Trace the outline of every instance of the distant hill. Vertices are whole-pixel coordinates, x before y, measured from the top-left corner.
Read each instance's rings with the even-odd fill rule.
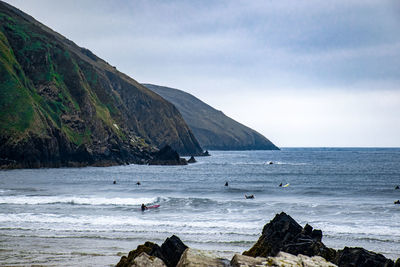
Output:
[[[90,50],[81,47],[37,21],[35,19],[10,5],[0,1],[0,168],[77,166],[107,164],[139,163],[148,158],[150,152],[167,144],[182,154],[200,154],[202,150],[198,142],[174,105],[168,102],[93,54]]]
[[[142,84],[175,105],[182,115],[185,120],[204,149],[217,150],[278,150],[279,148],[261,134],[243,125],[228,117],[221,112],[208,105],[192,95],[177,89],[149,84]]]

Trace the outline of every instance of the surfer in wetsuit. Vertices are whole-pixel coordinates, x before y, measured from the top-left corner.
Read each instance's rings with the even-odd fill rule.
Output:
[[[226,180],[225,186],[228,186],[228,182]]]
[[[135,184],[139,186],[140,185],[141,185],[140,181],[139,181]]]
[[[280,183],[279,187],[282,187],[282,183]]]
[[[141,206],[141,210],[144,211],[148,208],[143,204]]]
[[[114,179],[113,184],[116,184],[116,180],[115,181]]]

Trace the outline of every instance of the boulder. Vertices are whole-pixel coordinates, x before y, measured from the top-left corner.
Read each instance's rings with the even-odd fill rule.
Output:
[[[338,250],[338,255],[336,261],[339,267],[355,267],[353,266],[361,267],[376,267],[374,266],[390,267],[395,266],[393,261],[387,258],[380,254],[374,252],[368,251],[362,248],[352,248],[346,247],[342,250]]]
[[[184,252],[181,257],[181,258],[176,266],[179,267],[210,267],[208,266],[217,267],[226,267],[230,266],[229,261],[225,259],[218,258],[217,256],[212,253],[207,251],[189,248],[184,251]]]
[[[211,156],[208,151],[207,149],[205,152],[203,152],[202,156]]]
[[[177,236],[174,235],[169,238],[167,238],[163,244],[161,246],[160,250],[161,256],[157,253],[151,254],[153,255],[161,258],[165,263],[168,267],[175,267],[180,259],[185,250],[188,248]]]
[[[323,258],[319,256],[316,256],[310,257],[300,254],[296,256],[288,253],[282,252],[281,252],[275,257],[268,257],[267,259],[268,265],[265,266],[274,266],[297,267],[337,267],[337,265],[327,261]]]
[[[196,163],[197,162],[195,158],[193,157],[195,156],[191,156],[189,160],[186,162],[191,163]]]
[[[156,257],[152,256],[150,256],[144,252],[141,253],[141,254],[134,259],[132,267],[166,267],[166,266],[162,260]]]
[[[267,258],[263,257],[254,257],[237,254],[235,254],[232,259],[230,263],[232,267],[251,267],[262,266],[266,266],[267,262]]]
[[[264,257],[271,256],[276,256],[280,251],[289,253],[294,255],[319,256],[330,262],[337,264],[340,267],[359,267],[393,267],[391,266],[400,267],[400,262],[396,266],[393,261],[384,257],[383,255],[368,251],[362,248],[348,248],[346,247],[342,250],[337,251],[331,248],[326,247],[322,242],[322,231],[313,229],[308,223],[303,229],[293,218],[283,212],[276,215],[274,219],[264,226],[262,234],[256,244],[249,250],[242,254],[249,256],[256,257],[260,256]]]
[[[158,245],[151,242],[145,242],[145,244],[137,246],[137,248],[136,249],[129,252],[128,257],[124,256],[122,256],[120,261],[119,262],[116,266],[117,267],[128,267],[133,266],[135,258],[144,252],[145,253],[149,255],[150,255],[153,249],[157,247],[159,248],[159,246]]]
[[[160,258],[166,266],[171,267],[175,267],[177,264],[183,253],[188,247],[177,237],[174,235],[165,240],[161,247],[151,242],[147,242],[143,245],[139,245],[136,249],[129,252],[128,257],[123,256],[119,262],[116,267],[128,267],[133,266],[135,260],[140,254],[145,253],[150,256]]]
[[[308,224],[303,228],[291,217],[283,212],[276,215],[274,219],[264,226],[262,234],[256,244],[249,250],[242,254],[255,257],[260,256],[264,257],[271,256],[276,256],[281,251],[290,253],[294,255],[302,254],[309,256],[321,256],[329,261],[333,261],[336,255],[336,251],[327,247],[321,242],[322,238],[322,232],[319,230],[315,230]]]
[[[173,149],[168,145],[167,145],[162,148],[162,149],[155,153],[154,153],[152,158],[149,162],[149,165],[187,165],[187,163],[186,159],[180,158],[179,154]]]

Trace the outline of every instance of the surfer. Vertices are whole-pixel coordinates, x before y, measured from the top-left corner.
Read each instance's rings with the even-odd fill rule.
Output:
[[[141,185],[140,181],[139,181],[135,184],[139,186],[140,185]]]
[[[228,181],[226,181],[225,186],[228,186]]]
[[[395,188],[396,190],[399,189],[400,189],[400,187],[397,185]]]
[[[113,184],[116,184],[116,180],[115,181],[114,179]]]
[[[254,199],[254,195],[253,194],[248,196],[246,194],[245,197],[247,199]]]
[[[283,187],[281,186],[284,184],[280,183],[279,187]]]
[[[395,204],[400,204],[400,200],[398,200],[393,203]]]
[[[142,202],[141,209],[143,211],[145,211],[147,208]]]

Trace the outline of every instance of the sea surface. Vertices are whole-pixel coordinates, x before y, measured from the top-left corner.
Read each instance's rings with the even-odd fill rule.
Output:
[[[323,232],[323,241],[327,246],[339,249],[345,246],[360,246],[394,259],[400,258],[400,205],[394,205],[394,201],[400,198],[400,190],[394,190],[395,186],[400,184],[400,148],[380,148],[285,148],[280,151],[211,151],[212,157],[197,157],[198,163],[186,166],[153,166],[133,165],[110,167],[67,168],[53,169],[31,169],[0,171],[0,265],[23,265],[108,266],[115,265],[122,256],[146,241],[157,242],[160,246],[167,237],[175,234],[189,247],[214,251],[220,255],[229,258],[248,249],[257,241],[265,224],[272,220],[276,213],[286,212],[303,226],[307,223]],[[142,212],[139,206],[143,204],[160,204],[159,208]],[[254,194],[255,199],[244,199],[246,195]],[[279,188],[279,183],[291,185]],[[230,186],[223,186],[227,180]],[[135,185],[140,180],[141,186]]]

